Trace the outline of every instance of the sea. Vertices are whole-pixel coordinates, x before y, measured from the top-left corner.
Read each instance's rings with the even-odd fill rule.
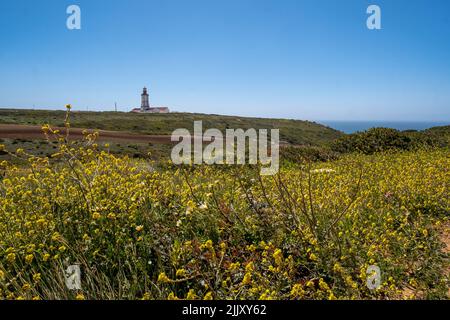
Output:
[[[371,128],[377,127],[390,128],[396,129],[401,131],[408,130],[423,130],[438,126],[445,126],[450,125],[450,121],[445,122],[445,121],[428,122],[422,121],[318,121],[318,122],[327,126],[343,132],[348,134],[367,130]]]

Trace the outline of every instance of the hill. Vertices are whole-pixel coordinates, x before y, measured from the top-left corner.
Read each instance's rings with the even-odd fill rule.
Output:
[[[343,135],[343,133],[317,123],[308,121],[281,119],[269,119],[231,116],[185,113],[155,114],[137,114],[121,112],[81,112],[73,111],[70,120],[72,127],[113,131],[122,131],[150,135],[170,135],[176,128],[188,128],[192,133],[194,121],[203,120],[203,129],[216,128],[222,131],[228,128],[280,129],[280,140],[288,144],[318,146],[336,139]],[[49,124],[53,126],[64,126],[65,111],[34,110],[18,109],[0,109],[0,124],[35,125]]]

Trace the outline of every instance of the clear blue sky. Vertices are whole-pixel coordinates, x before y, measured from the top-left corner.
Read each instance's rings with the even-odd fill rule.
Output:
[[[123,112],[140,105],[140,92],[144,85],[149,86],[151,103],[180,111],[319,120],[415,120],[450,121],[450,0],[341,0],[203,0],[151,0],[85,0],[81,1],[51,0],[0,0],[0,107],[61,108],[69,102],[78,110],[112,110],[116,101]],[[66,7],[71,4],[80,5],[82,12],[82,30],[69,31],[66,27]],[[382,30],[370,31],[366,26],[368,4],[378,4],[382,11]]]

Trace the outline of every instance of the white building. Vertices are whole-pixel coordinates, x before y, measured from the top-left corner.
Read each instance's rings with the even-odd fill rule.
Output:
[[[150,107],[149,96],[148,92],[146,87],[144,87],[141,96],[141,107],[139,108],[135,108],[130,112],[139,113],[170,113],[169,108],[165,107]]]

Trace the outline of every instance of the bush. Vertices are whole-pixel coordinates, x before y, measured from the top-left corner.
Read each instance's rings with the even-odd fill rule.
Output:
[[[331,150],[342,153],[359,152],[366,154],[372,154],[378,152],[397,150],[413,150],[425,147],[440,147],[445,146],[445,141],[439,138],[437,135],[426,132],[413,132],[409,131],[401,132],[397,130],[388,128],[373,128],[366,131],[347,135],[338,139],[331,144]]]
[[[285,161],[294,163],[305,162],[324,162],[338,159],[338,153],[328,148],[324,147],[297,146],[283,146],[280,150],[280,158]]]

